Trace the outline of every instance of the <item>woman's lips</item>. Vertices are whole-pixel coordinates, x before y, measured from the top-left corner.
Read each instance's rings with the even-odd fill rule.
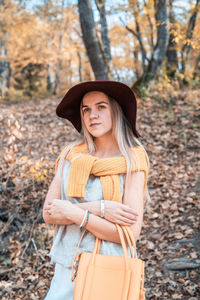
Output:
[[[97,126],[101,124],[99,123],[94,123],[90,124],[90,127]]]

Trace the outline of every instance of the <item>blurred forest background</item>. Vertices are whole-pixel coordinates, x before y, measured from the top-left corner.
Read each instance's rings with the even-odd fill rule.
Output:
[[[73,84],[79,81],[106,78],[115,79],[140,88],[147,85],[151,79],[164,81],[166,85],[173,79],[181,86],[185,84],[195,87],[199,85],[200,67],[200,32],[199,1],[182,1],[178,0],[160,1],[147,0],[117,1],[113,2],[108,0],[85,1],[43,0],[39,1],[7,0],[0,0],[0,22],[1,26],[0,33],[0,94],[1,98],[11,100],[23,100],[30,97],[43,97],[55,94],[61,95]]]
[[[47,191],[54,174],[55,160],[66,144],[74,140],[78,134],[68,121],[56,117],[55,110],[62,97],[71,86],[81,81],[100,79],[110,79],[125,82],[137,93],[138,107],[138,129],[142,136],[141,141],[149,154],[150,164],[149,188],[151,200],[145,208],[144,221],[140,238],[137,244],[139,256],[146,262],[145,277],[146,299],[183,299],[198,300],[200,293],[200,243],[199,216],[200,170],[199,166],[200,114],[200,0],[115,0],[0,0],[0,180],[0,232],[1,238],[0,253],[0,299],[43,299],[48,289],[53,273],[53,267],[49,262],[48,252],[52,244],[53,228],[44,224],[42,217],[42,208]]]

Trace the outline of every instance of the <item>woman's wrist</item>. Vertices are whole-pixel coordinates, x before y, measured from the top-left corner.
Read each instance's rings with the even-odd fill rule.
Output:
[[[93,214],[97,216],[102,217],[102,215],[105,215],[105,200],[102,200],[100,201],[88,202],[89,205],[88,210]],[[101,202],[103,201],[103,203]]]
[[[100,201],[94,201],[90,202],[85,202],[76,204],[76,206],[82,209],[87,210],[87,209],[93,214],[100,217],[101,213],[101,207],[100,203],[101,205]]]
[[[100,217],[101,213],[101,202],[99,201],[95,201],[95,205],[93,207],[93,212],[91,211],[93,214]]]
[[[67,219],[71,220],[72,222],[78,224],[76,225],[80,225],[83,219],[85,212],[85,210],[77,206],[77,205],[72,204],[68,207],[67,214]]]
[[[88,211],[87,209],[84,214],[84,216],[80,225],[80,228],[84,226],[86,222]]]
[[[94,201],[96,202],[91,202],[91,209],[88,209],[91,213],[97,216],[101,217],[101,210],[102,204],[101,206],[101,201]],[[105,207],[104,210],[105,212]]]

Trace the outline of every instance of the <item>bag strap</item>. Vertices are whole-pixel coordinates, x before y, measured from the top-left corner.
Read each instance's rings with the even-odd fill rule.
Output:
[[[79,255],[76,257],[77,252],[81,242],[86,231],[86,228],[85,228],[81,236],[76,249],[75,251],[73,260],[72,265],[71,280],[71,281],[75,281],[74,280],[76,276],[76,273],[77,269],[74,273],[74,268],[78,267],[77,266],[78,261],[79,259]]]
[[[124,239],[123,232],[125,233],[126,239],[127,239],[131,255],[132,259],[133,257],[132,246],[135,246],[134,247],[134,253],[136,257],[136,245],[135,240],[133,236],[132,232],[129,227],[121,225],[115,224],[117,228],[120,238],[121,243],[123,250],[124,256],[125,258],[126,266],[128,266],[128,260],[127,262],[128,257],[127,253],[126,244]],[[74,256],[72,264],[71,281],[74,281],[76,274],[76,270],[74,273],[74,268],[78,267],[77,266],[80,254],[78,256],[77,253],[78,249],[85,233],[86,232],[86,228],[85,228],[81,236],[74,254]],[[95,255],[96,254],[98,254],[100,249],[101,241],[100,239],[96,237],[96,240],[95,245],[93,250],[92,263],[94,263]]]
[[[115,224],[117,228],[120,238],[121,244],[123,250],[125,262],[126,268],[127,271],[128,269],[128,256],[127,252],[126,245],[124,238],[123,232],[121,227],[117,224]],[[99,244],[100,246],[101,240],[97,238],[96,237],[96,242],[94,247],[91,260],[91,264],[94,264],[95,258],[96,255],[98,254],[97,249],[101,248],[100,247]]]
[[[134,246],[135,254],[136,252],[136,244],[135,239],[131,230],[130,227],[122,225],[122,228],[126,230],[128,233],[131,240],[132,244]]]
[[[122,227],[124,234],[125,232],[126,239],[128,243],[129,248],[130,250],[131,258],[134,258],[134,255],[133,254],[131,241],[128,233],[127,232],[125,227]]]
[[[132,233],[132,232],[129,227],[122,225],[117,225],[120,226],[122,228],[127,240],[130,251],[131,257],[134,258],[135,256],[135,259],[137,254],[136,251],[136,245],[134,237]],[[99,239],[97,246],[97,251],[96,253],[98,254],[100,250],[101,239],[100,241]],[[134,255],[133,252],[132,247],[134,247]]]
[[[129,240],[130,239],[132,244],[131,249],[132,251],[132,245],[134,248],[134,254],[135,258],[137,257],[136,246],[136,244],[135,239],[131,230],[130,227],[122,225],[122,229],[124,230],[125,234],[129,236]],[[130,249],[130,246],[129,247]]]

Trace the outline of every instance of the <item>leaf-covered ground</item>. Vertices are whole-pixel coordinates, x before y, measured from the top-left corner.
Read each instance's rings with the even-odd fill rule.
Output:
[[[154,90],[151,95],[139,101],[138,116],[138,127],[142,135],[142,141],[149,155],[151,166],[149,181],[149,190],[151,197],[151,201],[145,209],[144,220],[141,236],[137,243],[139,257],[146,261],[145,276],[146,299],[199,299],[200,291],[200,231],[199,213],[200,203],[198,197],[200,190],[200,169],[199,165],[200,151],[199,117],[198,115],[200,99],[198,90],[185,90],[177,91],[172,95],[166,95],[166,93]],[[42,217],[42,207],[50,182],[53,177],[55,160],[66,143],[75,139],[76,133],[68,122],[55,116],[55,108],[60,100],[52,99],[38,100],[17,104],[1,104],[0,119],[0,135],[1,139],[0,160],[1,181],[0,186],[1,205],[0,220],[1,243],[0,294],[0,299],[43,299],[48,290],[53,273],[53,267],[49,262],[48,253],[52,243],[53,227],[44,225]]]

